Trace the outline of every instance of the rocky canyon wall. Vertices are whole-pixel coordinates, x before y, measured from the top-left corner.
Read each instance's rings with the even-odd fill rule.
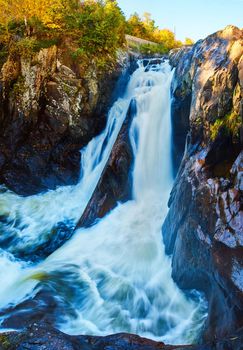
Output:
[[[172,255],[173,278],[182,289],[198,289],[205,293],[209,303],[209,314],[204,332],[204,339],[217,339],[228,335],[243,327],[243,220],[242,211],[243,163],[242,140],[243,96],[243,32],[236,27],[230,26],[189,47],[172,52],[169,59],[176,70],[172,86],[172,107],[174,170],[178,172],[169,202],[170,210],[163,226],[163,236],[167,253]],[[186,148],[184,153],[185,140]]]

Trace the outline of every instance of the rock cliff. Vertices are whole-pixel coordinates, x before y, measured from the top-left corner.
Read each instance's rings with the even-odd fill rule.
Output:
[[[173,278],[182,289],[198,289],[205,293],[209,303],[209,315],[204,331],[204,339],[222,338],[243,327],[243,218],[242,213],[243,163],[242,140],[243,96],[243,32],[236,27],[230,26],[198,42],[192,47],[172,52],[170,56],[171,63],[175,68],[175,74],[172,86],[172,119],[174,134],[174,166],[176,174],[181,157],[183,157],[169,201],[170,210],[163,226],[163,236],[167,253],[172,255]],[[187,134],[187,139],[185,153],[183,148]]]
[[[80,149],[87,144],[89,140],[102,130],[106,121],[106,114],[111,102],[117,81],[122,75],[125,81],[129,58],[126,54],[120,53],[116,66],[107,72],[101,71],[91,61],[89,68],[84,70],[82,64],[70,58],[66,50],[53,46],[41,50],[32,57],[10,56],[1,68],[0,79],[0,175],[0,181],[19,194],[27,195],[55,188],[60,185],[76,183],[79,179],[80,165]]]

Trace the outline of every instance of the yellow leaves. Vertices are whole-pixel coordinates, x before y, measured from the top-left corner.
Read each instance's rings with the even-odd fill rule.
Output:
[[[40,1],[38,0],[38,6],[39,4],[38,10],[36,13],[36,17],[38,17],[43,23],[45,25],[50,28],[60,28],[62,21],[62,16],[64,8],[63,9],[62,1],[58,0],[44,0]]]
[[[175,46],[176,41],[175,36],[173,32],[167,29],[159,30],[158,28],[154,33],[154,35],[156,42],[160,42],[169,47],[172,48]]]
[[[37,18],[46,26],[50,28],[59,28],[61,24],[63,9],[62,1],[60,0],[0,0],[0,24],[5,25],[11,21],[15,20],[28,22],[32,18]]]
[[[161,29],[155,25],[154,21],[151,17],[150,13],[145,13],[141,19],[138,14],[134,13],[129,19],[127,23],[128,26],[127,31],[128,34],[157,43],[157,44],[161,45],[168,51],[173,48],[178,47],[182,45],[182,43],[176,40],[175,34],[171,30],[165,29]]]
[[[185,38],[185,45],[190,46],[194,44],[194,41],[193,40],[189,38]]]
[[[12,14],[10,4],[13,2],[6,0],[0,0],[0,24],[6,26],[6,25],[12,18]]]

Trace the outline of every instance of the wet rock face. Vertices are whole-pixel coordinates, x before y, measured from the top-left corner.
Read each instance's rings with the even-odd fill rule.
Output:
[[[174,137],[173,140],[175,173],[177,171],[184,152],[185,136],[188,132],[190,127],[191,144],[210,143],[210,127],[217,119],[222,118],[231,112],[237,112],[238,115],[242,107],[242,97],[241,93],[242,85],[242,79],[241,75],[243,62],[242,57],[242,33],[237,27],[229,26],[223,31],[211,35],[204,40],[200,40],[192,47],[187,47],[180,50],[175,50],[170,53],[170,62],[175,68],[175,73],[172,85],[172,120]]]
[[[95,190],[77,226],[78,227],[88,227],[95,223],[96,219],[99,219],[103,217],[112,209],[117,205],[117,202],[123,202],[131,198],[131,182],[130,173],[133,157],[133,153],[129,137],[129,131],[133,116],[136,112],[136,102],[132,101],[125,120],[116,140],[110,156],[103,172]]]
[[[12,333],[0,335],[0,350],[7,349],[9,350],[14,349],[23,350],[21,349],[38,350],[42,349],[49,350],[103,350],[121,349],[123,350],[128,349],[133,350],[137,349],[151,350],[162,349],[169,350],[175,348],[167,346],[163,343],[159,343],[133,335],[125,334],[121,334],[105,337],[79,336],[69,336],[44,324],[38,324],[36,323],[26,329],[26,330],[19,333]]]
[[[9,58],[2,68],[0,76],[0,119],[1,123],[0,150],[0,170],[1,176],[0,181],[19,194],[27,195],[55,188],[60,185],[73,184],[78,181],[80,170],[80,149],[102,130],[106,121],[106,114],[112,100],[112,93],[118,80],[128,66],[128,59],[124,56],[119,57],[119,61],[113,71],[101,74],[95,67],[90,66],[86,71],[82,71],[82,67],[77,63],[66,59],[65,54],[54,46],[48,49],[43,49],[31,59],[19,58],[14,61]],[[127,80],[127,76],[124,72],[123,80]]]
[[[172,53],[171,61],[176,67],[174,82],[172,86],[173,98],[177,106],[172,117],[176,120],[184,117],[185,121],[174,121],[173,127],[184,124],[189,115],[189,131],[187,148],[178,173],[169,203],[170,210],[163,226],[163,235],[167,253],[172,255],[173,259],[172,266],[174,279],[182,289],[195,288],[205,293],[209,302],[209,313],[204,332],[204,339],[222,338],[243,327],[243,215],[242,208],[243,170],[242,133],[238,124],[238,130],[234,131],[221,127],[213,138],[211,129],[216,120],[223,120],[229,114],[234,118],[243,118],[243,86],[242,82],[243,42],[243,32],[232,26],[199,42],[192,48]],[[188,110],[184,113],[184,103],[181,96],[191,96],[191,103]]]
[[[171,98],[172,96],[171,105],[172,131],[172,151],[173,169],[174,175],[176,175],[182,159],[184,151],[185,145],[186,136],[189,130],[189,120],[190,108],[192,96],[192,85],[191,78],[189,74],[191,64],[192,56],[192,52],[191,48],[186,47],[180,50],[175,50],[171,51],[169,57],[171,65],[175,68],[174,78],[172,82],[171,91]]]

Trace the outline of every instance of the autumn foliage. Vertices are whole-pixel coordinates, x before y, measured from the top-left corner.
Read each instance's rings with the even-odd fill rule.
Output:
[[[102,67],[108,65],[115,60],[118,48],[124,47],[125,41],[125,33],[156,42],[158,45],[160,53],[166,53],[169,49],[180,46],[182,43],[176,40],[174,33],[169,30],[160,30],[155,24],[150,15],[151,14],[145,13],[142,19],[136,14],[132,15],[127,22],[116,0],[0,0],[0,62],[8,54],[14,55],[29,56],[33,55],[41,49],[51,46],[55,44],[66,48],[72,58],[84,62],[89,62],[92,60]]]
[[[23,0],[0,0],[0,23],[6,27],[12,22],[18,22],[25,21],[26,27],[31,24],[32,19],[39,19],[39,21],[43,23],[43,25],[49,28],[59,28],[61,24],[63,11],[64,9],[63,2],[60,0]]]
[[[177,40],[175,36],[175,33],[168,29],[161,29],[155,25],[155,21],[151,17],[150,13],[145,13],[141,18],[137,13],[133,13],[135,14],[131,15],[127,22],[127,34],[128,34],[144,39],[157,43],[159,45],[161,52],[165,53],[172,49],[182,46],[183,44],[182,42]],[[184,45],[189,45],[193,44],[193,40],[186,38]]]
[[[32,55],[39,50],[54,44],[61,46],[69,44],[66,48],[71,56],[75,59],[85,62],[92,60],[96,61],[101,66],[105,66],[108,61],[113,62],[118,48],[123,46],[125,41],[125,30],[126,22],[123,14],[115,1],[111,0],[44,0],[0,0],[0,42],[2,54],[6,52],[14,54],[28,55]]]

